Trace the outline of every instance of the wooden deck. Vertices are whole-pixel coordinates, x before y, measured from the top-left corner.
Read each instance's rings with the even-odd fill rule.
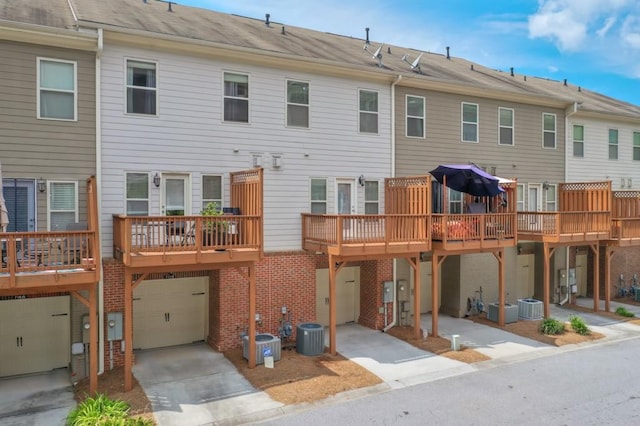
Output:
[[[575,245],[609,239],[611,235],[611,211],[572,211],[570,212],[518,212],[517,229],[519,239],[532,241]]]
[[[484,213],[480,214],[433,214],[431,236],[433,250],[452,252],[480,252],[484,250],[494,250],[502,248],[515,246],[517,242],[517,236],[515,223],[516,217],[514,213]]]
[[[428,230],[430,226],[430,215],[393,214],[375,215],[332,215],[310,214],[302,213],[302,245],[305,250],[320,252],[343,257],[356,257],[360,259],[394,257],[423,252],[431,250],[430,236]]]

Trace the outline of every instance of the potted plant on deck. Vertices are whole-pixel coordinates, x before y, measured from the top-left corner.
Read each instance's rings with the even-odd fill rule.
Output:
[[[227,226],[225,221],[218,219],[209,219],[215,217],[222,216],[223,212],[216,202],[208,202],[200,214],[204,217],[203,222],[203,235],[202,233],[203,246],[224,246],[226,242]]]

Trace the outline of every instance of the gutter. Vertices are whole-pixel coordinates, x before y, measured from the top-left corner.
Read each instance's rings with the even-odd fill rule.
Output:
[[[99,247],[98,259],[102,262],[102,220],[101,183],[102,179],[101,132],[101,58],[104,46],[103,43],[103,30],[100,28],[97,29],[98,38],[95,65],[95,87],[96,109],[95,125],[96,131],[96,177],[98,217]],[[98,284],[98,292],[99,296],[98,300],[99,342],[99,369],[98,374],[102,374],[104,371],[105,358],[104,360],[104,316],[104,272],[102,264],[100,270],[100,278]]]
[[[402,79],[402,75],[398,74],[391,84],[391,105],[390,109],[391,115],[391,169],[390,171],[391,177],[395,177],[395,157],[396,147],[395,124],[395,87]],[[393,288],[394,296],[393,294],[392,315],[392,321],[381,331],[386,332],[396,324],[397,320],[397,287],[396,283],[397,279],[397,259],[393,258],[392,276],[393,284]]]

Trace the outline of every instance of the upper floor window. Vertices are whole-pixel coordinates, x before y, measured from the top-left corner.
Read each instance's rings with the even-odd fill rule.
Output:
[[[406,95],[406,137],[414,137],[425,138],[425,98],[416,96]]]
[[[556,192],[557,186],[554,184],[549,184],[548,183],[547,188],[544,192],[545,192],[545,207],[546,211],[556,211]]]
[[[146,173],[126,173],[126,214],[133,216],[149,216],[149,175]]]
[[[379,185],[378,181],[365,181],[365,214],[379,214]]]
[[[556,115],[548,113],[543,113],[543,148],[556,148]]]
[[[214,203],[217,207],[221,211],[223,202],[222,198],[222,176],[218,175],[202,175],[202,205],[203,209],[210,203]]]
[[[584,157],[584,127],[581,125],[573,125],[573,157]]]
[[[309,127],[309,83],[297,81],[287,80],[287,126],[307,128]]]
[[[516,209],[518,211],[525,211],[525,185],[523,184],[517,184],[516,193],[517,200]]]
[[[461,214],[463,205],[462,193],[453,189],[449,189],[447,192],[449,200],[449,213],[454,214]]]
[[[469,103],[462,103],[462,142],[478,142],[478,105]]]
[[[618,130],[616,129],[609,129],[608,148],[609,159],[612,160],[617,160],[618,158]]]
[[[48,220],[49,230],[55,231],[66,230],[68,225],[78,221],[78,186],[76,181],[48,181]]]
[[[640,132],[633,132],[633,160],[636,161],[640,161]]]
[[[127,113],[135,114],[156,115],[157,109],[157,91],[156,64],[152,62],[145,62],[133,60],[127,60],[127,79],[126,83],[127,99]]]
[[[76,120],[77,104],[77,85],[76,62],[49,59],[37,58],[38,66],[37,70],[38,74],[37,81],[38,86],[37,99],[38,104],[37,119]]]
[[[312,178],[310,182],[310,201],[311,213],[322,214],[326,214],[327,210],[327,179]]]
[[[249,123],[249,76],[245,74],[241,74],[225,72],[224,75],[224,121]]]
[[[499,145],[514,145],[514,110],[510,108],[505,108],[499,107]]]
[[[378,92],[365,90],[359,90],[359,131],[362,133],[378,133]]]

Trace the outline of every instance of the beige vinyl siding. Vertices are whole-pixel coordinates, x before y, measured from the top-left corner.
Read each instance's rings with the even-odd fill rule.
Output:
[[[21,178],[53,180],[78,180],[80,217],[83,221],[86,216],[86,179],[96,173],[95,110],[95,53],[84,52],[3,41],[0,45],[0,55],[2,62],[0,69],[0,156],[2,163],[3,178]],[[77,61],[77,100],[78,110],[77,121],[37,120],[37,57]],[[47,193],[39,193],[36,188],[37,198],[37,229],[46,230]]]
[[[422,90],[398,86],[396,90],[396,176],[426,173],[441,164],[451,164],[472,162],[491,171],[492,166],[496,168],[495,173],[502,177],[517,177],[519,182],[562,182],[564,178],[565,115],[563,110],[511,102]],[[405,138],[405,108],[404,101],[407,94],[426,97],[426,139]],[[479,116],[479,143],[461,143],[461,102],[478,104]],[[514,109],[514,142],[512,146],[498,144],[499,133],[498,120],[499,107]],[[542,113],[552,113],[557,115],[557,149],[542,149]]]

